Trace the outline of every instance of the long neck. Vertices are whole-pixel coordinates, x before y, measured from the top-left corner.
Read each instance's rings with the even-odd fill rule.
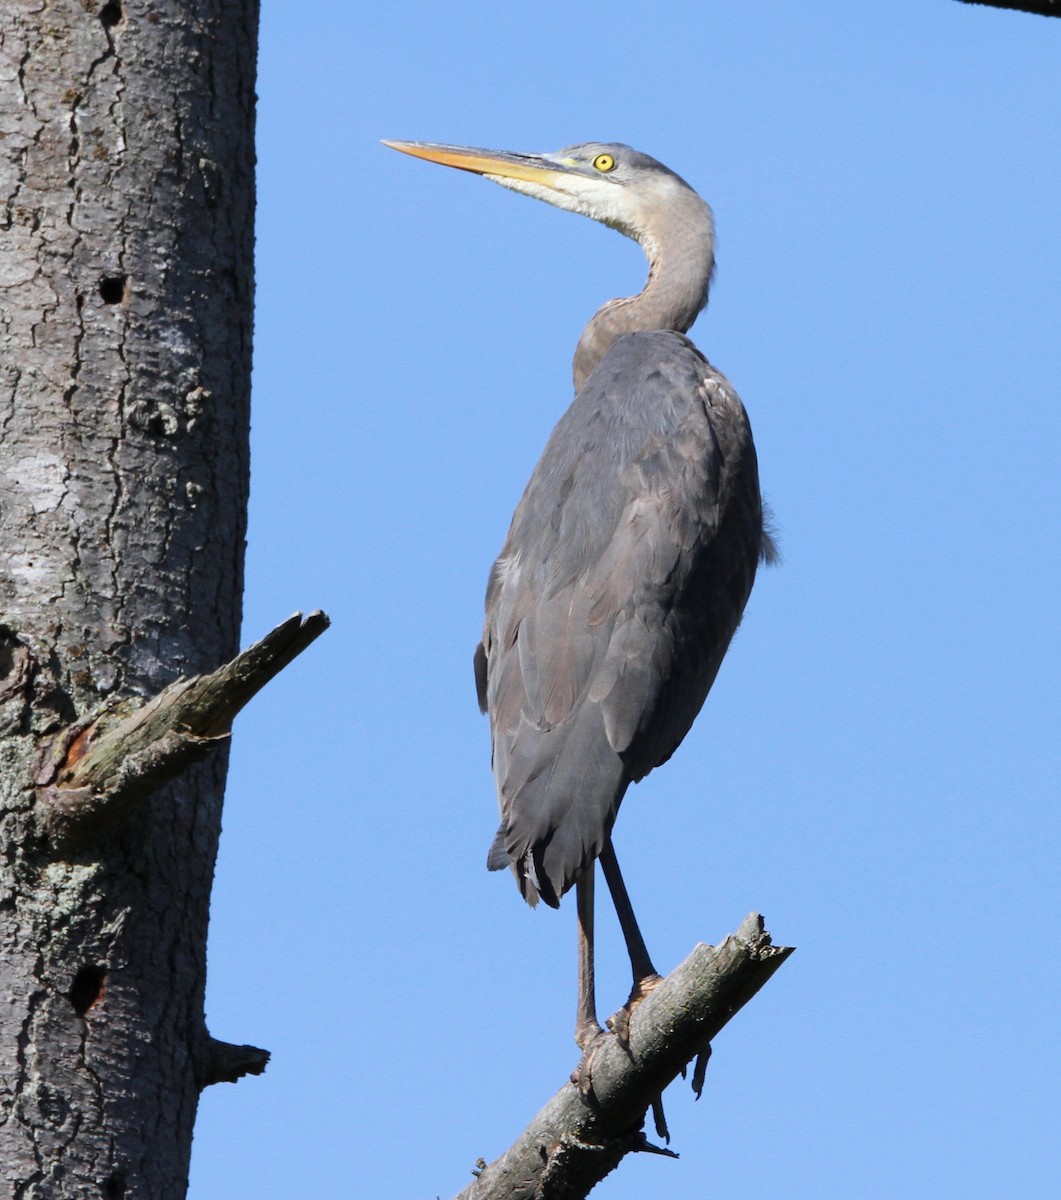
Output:
[[[574,358],[574,382],[576,394],[608,348],[623,334],[640,331],[669,329],[685,333],[706,304],[714,264],[712,219],[709,207],[691,191],[680,212],[670,211],[666,231],[645,228],[630,232],[641,244],[649,261],[649,275],[644,289],[636,296],[608,301],[588,323],[579,341]]]

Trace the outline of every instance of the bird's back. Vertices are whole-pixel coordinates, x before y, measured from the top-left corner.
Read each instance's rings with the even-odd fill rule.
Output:
[[[480,703],[490,714],[501,824],[488,861],[492,869],[513,864],[525,898],[554,904],[600,851],[627,786],[669,758],[684,737],[707,695],[749,595],[762,545],[762,514],[755,454],[745,411],[729,384],[681,333],[658,331],[626,334],[609,349],[556,427],[525,491],[489,581],[483,639],[475,657]]]

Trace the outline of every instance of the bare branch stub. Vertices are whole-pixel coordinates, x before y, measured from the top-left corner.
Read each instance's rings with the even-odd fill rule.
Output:
[[[259,1075],[264,1072],[270,1058],[270,1053],[260,1048],[248,1045],[236,1045],[208,1037],[203,1053],[199,1057],[197,1073],[200,1088],[223,1082],[235,1082],[247,1075]]]
[[[107,707],[90,720],[64,731],[56,740],[56,749],[42,762],[36,780],[44,806],[46,826],[60,841],[72,835],[88,833],[145,797],[228,739],[232,720],[251,698],[330,625],[325,613],[295,614],[259,641],[211,674],[178,679],[154,698],[130,711],[130,703]]]
[[[509,1150],[484,1169],[455,1200],[573,1200],[583,1197],[631,1151],[647,1149],[642,1129],[650,1104],[690,1061],[703,1053],[713,1037],[766,982],[794,949],[773,946],[759,914],[753,913],[716,948],[701,944],[633,1011],[628,1054],[612,1037],[597,1048],[592,1063],[592,1095],[588,1104],[574,1084],[567,1082],[536,1116]]]

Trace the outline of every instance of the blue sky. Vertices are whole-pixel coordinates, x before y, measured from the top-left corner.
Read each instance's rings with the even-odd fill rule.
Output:
[[[256,700],[237,722],[210,941],[208,1017],[215,1036],[273,1050],[267,1075],[205,1093],[193,1153],[192,1200],[449,1196],[508,1144],[574,1065],[574,906],[530,912],[508,878],[483,869],[495,822],[487,727],[475,705],[471,669],[486,575],[533,463],[570,397],[570,358],[582,326],[603,300],[639,290],[645,273],[639,248],[589,221],[379,147],[381,136],[540,151],[583,140],[625,140],[678,170],[716,209],[719,271],[693,338],[743,395],[755,429],[763,484],[780,526],[785,564],[760,575],[743,624],[699,721],[674,759],[627,795],[615,839],[654,959],[668,971],[700,940],[718,941],[754,908],[797,954],[718,1039],[701,1103],[680,1084],[666,1096],[677,1161],[630,1159],[594,1193],[603,1200],[808,1197],[816,1200],[1041,1197],[1055,1189],[1058,1101],[1059,559],[1061,121],[1057,121],[1061,22],[938,0],[859,5],[793,0],[511,6],[264,1],[260,84],[257,332],[245,644],[297,608],[328,610],[334,627]],[[619,1006],[628,989],[624,951],[602,896],[598,971],[602,1013]]]

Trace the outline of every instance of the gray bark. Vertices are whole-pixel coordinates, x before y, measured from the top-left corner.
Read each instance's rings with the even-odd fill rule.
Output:
[[[212,671],[237,650],[248,468],[247,444],[252,292],[253,118],[257,0],[5,0],[0,22],[0,1014],[0,1193],[17,1197],[179,1197],[185,1193],[192,1124],[201,1085],[261,1067],[260,1051],[213,1042],[203,1020],[206,921],[226,764],[224,746],[165,786],[74,840],[52,836],[49,789],[34,786],[43,769],[101,709],[152,696],[180,676]]]

